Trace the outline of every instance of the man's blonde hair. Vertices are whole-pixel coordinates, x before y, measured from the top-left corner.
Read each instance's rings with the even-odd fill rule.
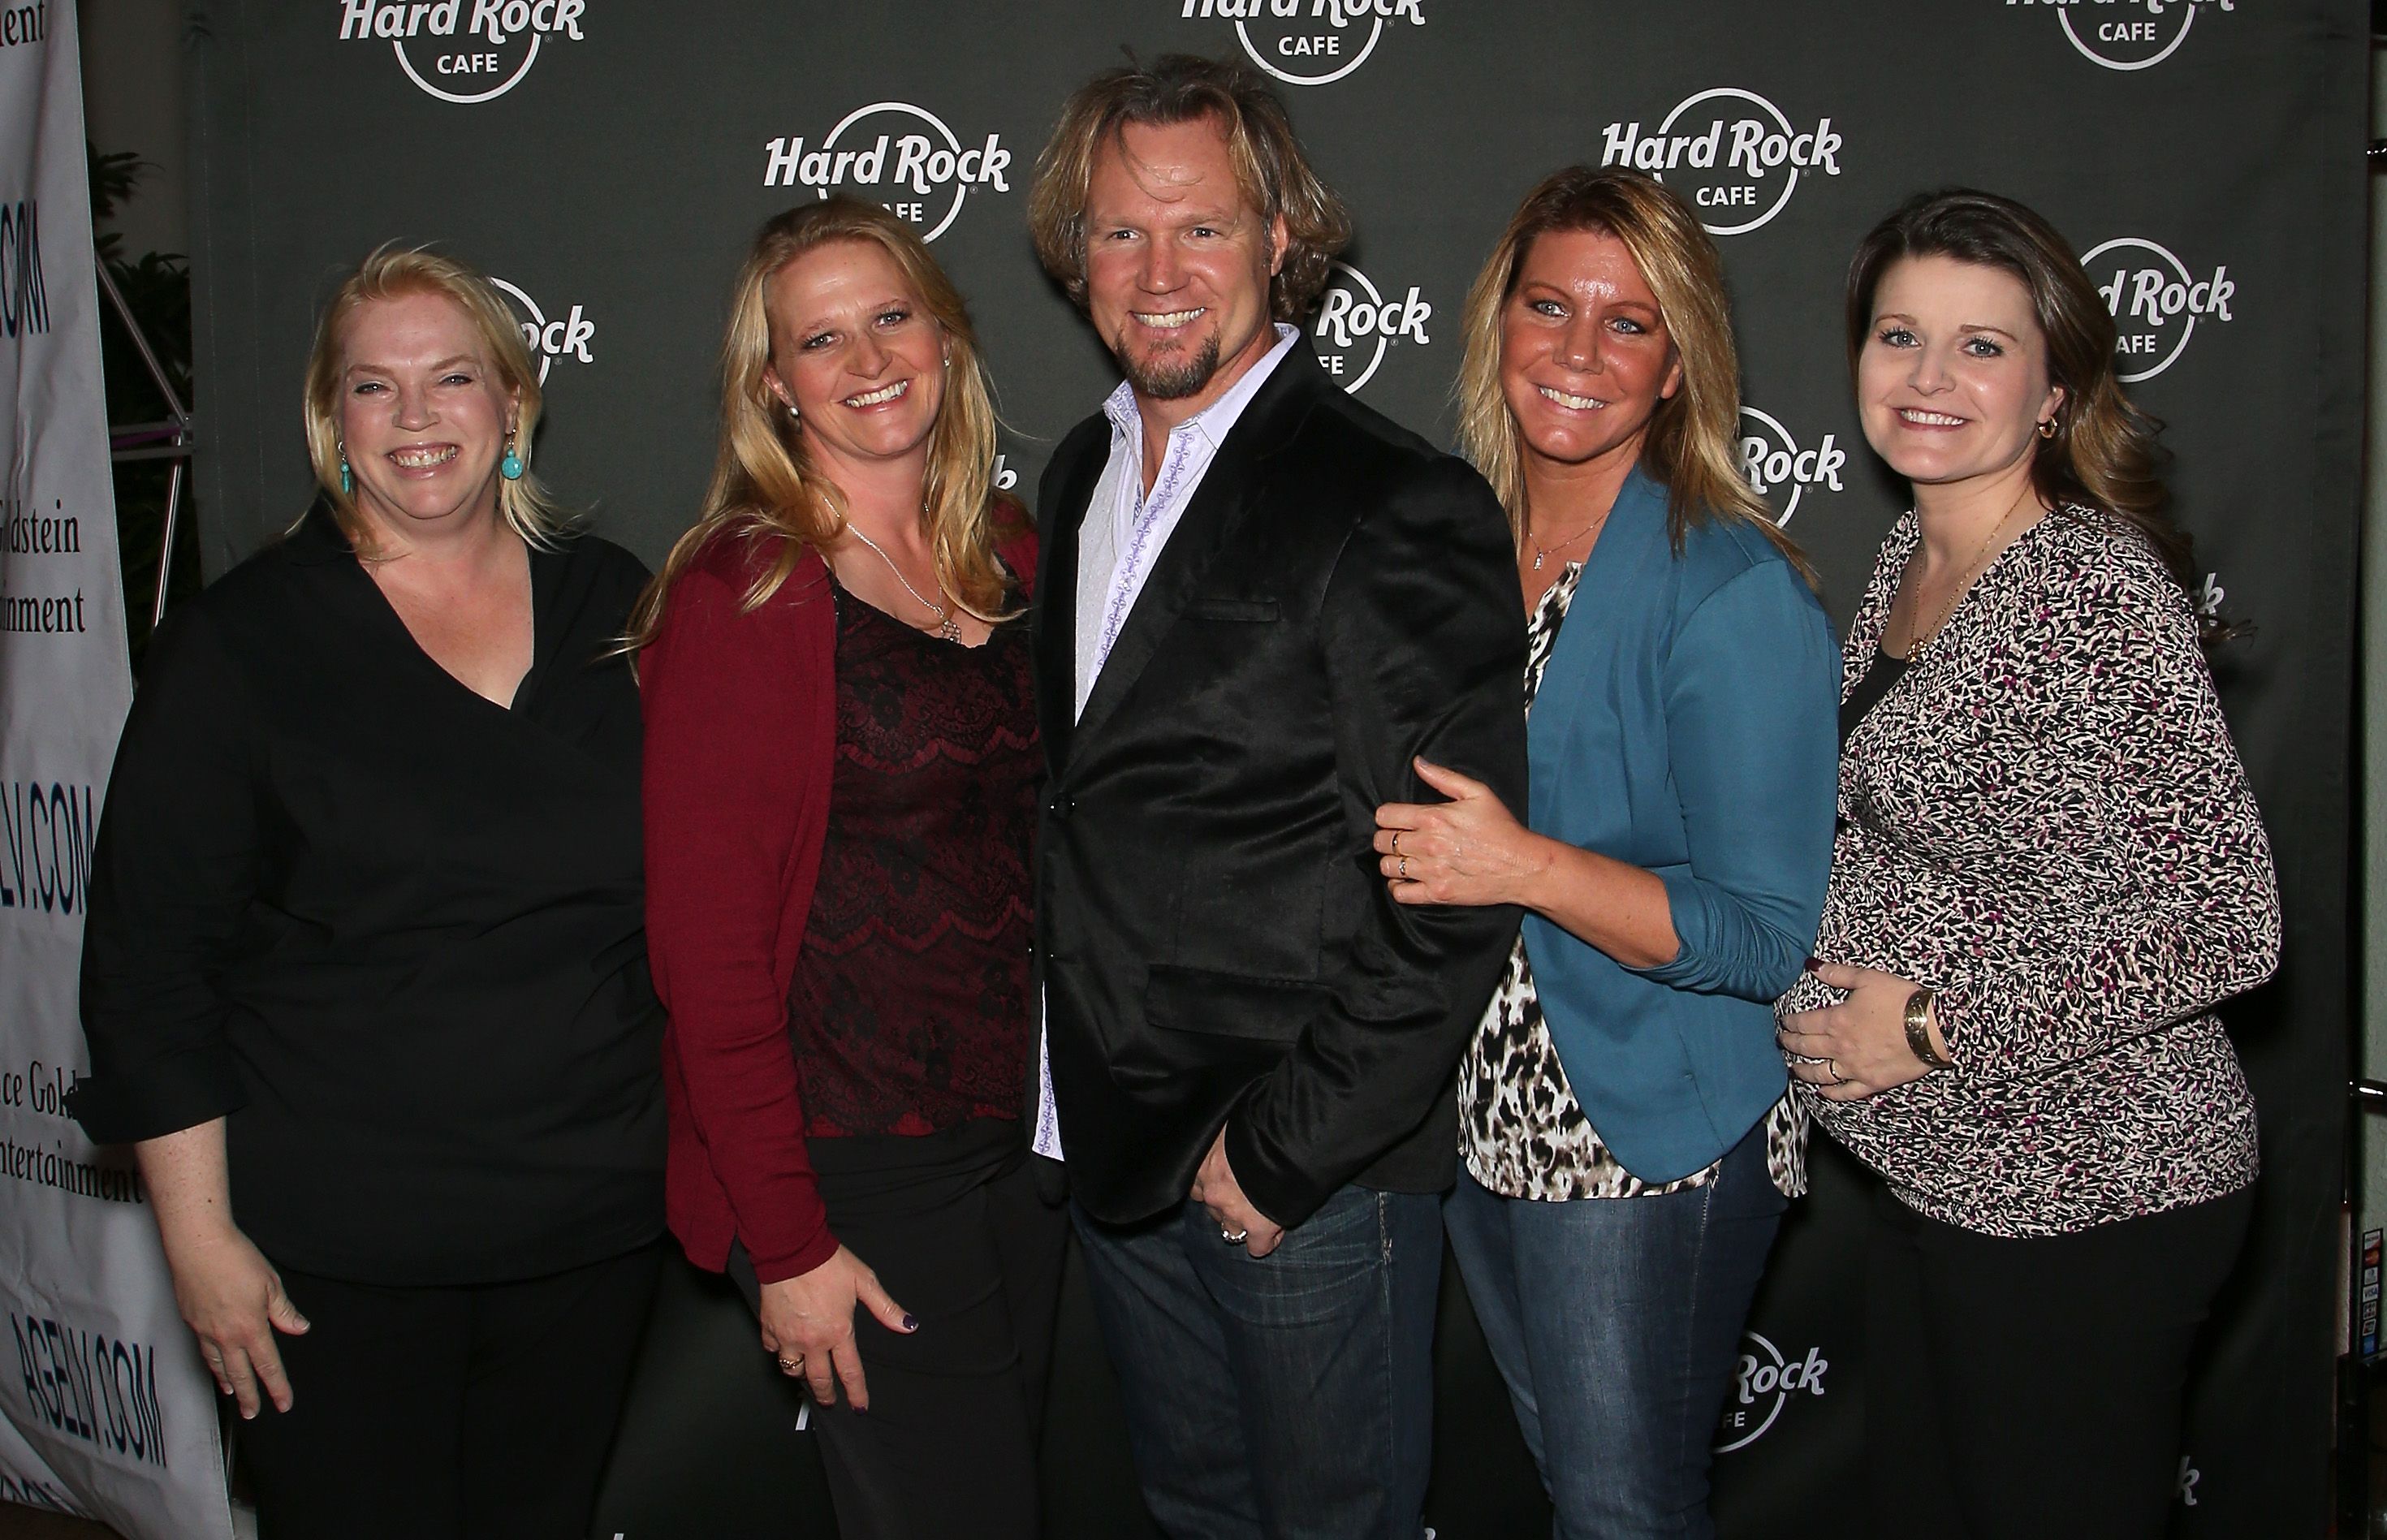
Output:
[[[1029,224],[1040,260],[1081,310],[1087,306],[1085,202],[1095,160],[1128,124],[1161,127],[1210,120],[1223,132],[1242,196],[1269,221],[1282,216],[1289,235],[1285,254],[1271,286],[1271,311],[1278,321],[1297,322],[1324,291],[1334,258],[1350,239],[1350,221],[1340,201],[1311,169],[1282,105],[1255,73],[1241,66],[1182,54],[1166,56],[1148,66],[1131,65],[1097,76],[1071,95],[1038,161],[1029,205]]]

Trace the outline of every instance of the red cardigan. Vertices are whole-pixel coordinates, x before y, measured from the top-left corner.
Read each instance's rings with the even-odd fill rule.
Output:
[[[788,1017],[789,998],[826,839],[835,750],[835,615],[825,562],[809,552],[770,600],[741,613],[742,598],[774,554],[767,540],[726,536],[709,543],[670,586],[658,638],[639,657],[644,722],[643,781],[648,942],[656,989],[669,1013],[662,1063],[669,1124],[666,1183],[667,1221],[693,1263],[717,1272],[725,1267],[733,1238],[743,1242],[761,1282],[777,1281],[815,1269],[837,1250],[810,1163]],[[998,548],[1015,574],[1035,573],[1036,536],[1021,527]]]

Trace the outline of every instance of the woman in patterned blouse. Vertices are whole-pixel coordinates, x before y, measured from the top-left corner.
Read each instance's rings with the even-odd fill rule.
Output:
[[[2202,655],[2188,539],[2164,517],[2150,422],[2126,400],[2114,375],[2114,322],[2062,236],[2028,208],[1987,194],[1953,192],[1913,199],[1868,235],[1850,270],[1849,341],[1863,431],[1877,454],[1913,485],[1913,509],[1891,529],[1846,644],[1839,832],[1815,964],[1779,1004],[1800,1097],[1833,1136],[1881,1175],[1867,1269],[1866,1418],[1876,1534],[2117,1539],[2162,1534],[2178,1457],[2182,1385],[2195,1332],[2243,1237],[2256,1163],[2254,1107],[2214,1006],[2273,971],[2280,922],[2267,844]]]
[[[1566,1536],[1705,1535],[1708,1456],[1747,1310],[1786,1201],[1803,1185],[1802,1130],[1772,1037],[1771,998],[1798,976],[1822,906],[1832,833],[1834,661],[1829,629],[1800,560],[1737,470],[1737,370],[1718,255],[1689,208],[1647,175],[1571,168],[1530,193],[1470,293],[1460,391],[1463,444],[1509,511],[1530,648],[1524,682],[1532,764],[1530,828],[1477,783],[1421,761],[1420,775],[1452,802],[1381,808],[1375,847],[1397,901],[1523,906],[1525,928],[1460,1068],[1462,1170],[1446,1220],[1471,1295]]]

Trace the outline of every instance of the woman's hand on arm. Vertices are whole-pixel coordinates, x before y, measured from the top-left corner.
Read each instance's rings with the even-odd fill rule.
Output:
[[[266,1398],[280,1411],[289,1411],[294,1398],[274,1339],[276,1333],[303,1334],[310,1325],[287,1297],[277,1271],[233,1221],[230,1204],[223,1118],[138,1142],[135,1149],[158,1223],[181,1316],[198,1338],[203,1357],[222,1393],[235,1397],[242,1418],[254,1419]]]
[[[800,1275],[760,1285],[760,1313],[762,1344],[776,1357],[784,1374],[804,1377],[817,1404],[833,1405],[836,1383],[842,1382],[849,1404],[858,1412],[868,1409],[866,1380],[853,1325],[857,1306],[867,1308],[888,1330],[909,1334],[919,1323],[888,1294],[874,1271],[841,1243],[828,1260]]]
[[[1481,782],[1421,758],[1415,762],[1420,778],[1452,800],[1436,805],[1389,803],[1378,808],[1374,847],[1392,896],[1400,903],[1475,905],[1514,903],[1533,910],[1628,967],[1652,967],[1674,959],[1680,949],[1663,883],[1649,871],[1532,832]]]
[[[1917,986],[1880,970],[1825,963],[1810,963],[1810,969],[1822,983],[1847,992],[1841,1003],[1785,1016],[1776,1034],[1794,1076],[1815,1086],[1819,1094],[1833,1101],[1858,1101],[1921,1078],[1933,1069],[1913,1052],[1905,1029],[1905,1010]],[[1926,1016],[1926,1029],[1934,1051],[1944,1060],[1950,1054],[1936,1020]]]

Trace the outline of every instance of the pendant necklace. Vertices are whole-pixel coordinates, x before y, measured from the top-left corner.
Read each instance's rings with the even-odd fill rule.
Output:
[[[911,584],[887,552],[850,520],[845,527],[881,558],[907,593],[920,605],[933,613],[936,621],[934,634],[946,640],[956,643],[963,642],[963,633],[948,606],[928,600]]]
[[[1537,572],[1543,569],[1546,557],[1549,554],[1562,551],[1604,524],[1607,515],[1604,513],[1564,540],[1547,547],[1528,528],[1527,536],[1534,549],[1533,570]]]

